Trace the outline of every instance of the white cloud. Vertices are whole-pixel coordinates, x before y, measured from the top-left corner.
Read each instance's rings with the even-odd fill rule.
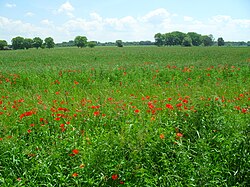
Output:
[[[94,12],[92,13],[90,13],[90,17],[94,20],[96,20],[100,22],[103,20],[101,16],[98,14]]]
[[[193,18],[188,16],[184,16],[183,19],[185,21],[190,22],[188,21],[193,21],[195,19]]]
[[[34,13],[32,12],[28,12],[24,15],[27,17],[31,17],[34,16]]]
[[[49,19],[45,19],[41,21],[41,24],[48,26],[54,26],[53,22],[48,20]]]
[[[10,3],[6,3],[5,6],[9,8],[13,8],[16,7],[16,4]]]
[[[156,23],[156,24],[161,22],[165,20],[170,18],[171,14],[165,9],[161,8],[154,10],[148,13],[144,16],[141,19],[141,21],[145,22]]]
[[[56,42],[68,41],[73,39],[78,35],[84,35],[91,40],[95,40],[103,42],[108,41],[113,41],[120,39],[127,41],[154,40],[154,34],[159,32],[164,33],[175,31],[188,32],[196,32],[204,35],[207,34],[213,34],[215,38],[223,37],[225,41],[246,41],[250,40],[249,36],[250,26],[250,19],[235,19],[229,16],[223,15],[214,16],[206,20],[198,20],[192,17],[176,15],[171,13],[164,9],[157,9],[140,17],[126,16],[120,18],[114,17],[104,17],[95,12],[90,13],[88,18],[76,17],[70,18],[62,24],[58,25],[54,22],[48,19],[41,20],[40,25],[31,24],[18,20],[12,20],[4,17],[0,17],[0,30],[4,33],[2,37],[10,41],[12,36],[13,37],[20,35],[24,37],[32,37],[37,36],[44,38],[48,36],[52,36]],[[72,11],[75,9],[69,8],[71,9],[63,8],[65,14],[68,10]]]
[[[64,3],[59,7],[59,10],[58,8],[57,13],[64,13],[71,18],[75,17],[74,16],[72,12],[76,9],[71,5],[72,4],[68,1]]]

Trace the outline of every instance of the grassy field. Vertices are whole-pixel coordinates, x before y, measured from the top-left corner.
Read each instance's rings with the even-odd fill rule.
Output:
[[[0,186],[47,186],[136,186],[141,187],[180,186],[248,186],[250,179],[250,54],[250,48],[202,47],[166,47],[162,48],[152,47],[97,47],[92,49],[65,48],[30,50],[0,51]]]

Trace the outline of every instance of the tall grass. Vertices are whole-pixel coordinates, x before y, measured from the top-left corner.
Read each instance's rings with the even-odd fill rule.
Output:
[[[38,50],[0,51],[0,185],[5,186],[247,186],[250,179],[249,131],[250,127],[249,109],[250,94],[250,52],[248,48],[220,48],[216,47],[202,48],[190,48],[170,47],[166,48],[148,47],[128,47],[124,48],[106,47],[99,47],[92,49],[63,48]]]

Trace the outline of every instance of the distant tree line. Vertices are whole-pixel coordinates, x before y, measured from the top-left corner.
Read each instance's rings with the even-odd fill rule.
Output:
[[[4,40],[0,40],[0,49],[2,50],[6,49],[6,50],[11,48],[15,50],[20,49],[41,48],[53,48],[55,45],[54,41],[52,37],[48,37],[44,39],[44,42],[40,37],[36,37],[32,39],[30,38],[24,38],[20,36],[14,38],[12,38],[11,42],[12,42],[11,46],[8,46],[7,42]]]
[[[24,38],[20,36],[11,39],[12,44],[10,45],[4,40],[0,40],[0,50],[19,49],[40,48],[44,49],[45,47],[50,49],[56,47],[69,47],[76,46],[79,48],[89,47],[92,48],[96,46],[115,46],[119,47],[128,46],[148,46],[152,45],[163,46],[208,46],[216,45],[221,46],[250,46],[250,41],[246,42],[242,41],[238,42],[225,42],[223,38],[219,37],[216,42],[212,35],[202,35],[195,32],[191,32],[185,33],[178,31],[163,34],[162,33],[158,33],[154,35],[155,42],[148,41],[142,41],[124,42],[121,40],[117,40],[114,42],[106,42],[102,43],[97,41],[88,41],[87,36],[76,36],[74,40],[70,40],[69,42],[64,42],[55,44],[53,37],[48,37],[43,40],[39,37],[32,38]]]
[[[185,33],[178,31],[173,31],[175,32],[165,33],[166,34],[159,33],[155,34],[154,38],[155,40],[155,45],[160,46],[177,46],[175,45],[184,46],[202,46],[200,45],[207,46],[212,46],[214,43],[214,39],[212,35],[202,35],[195,32],[191,32]],[[218,41],[218,45],[222,46],[223,44],[224,46],[224,42],[223,38],[219,38]]]

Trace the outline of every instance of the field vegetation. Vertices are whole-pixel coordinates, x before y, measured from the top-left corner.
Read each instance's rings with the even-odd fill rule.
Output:
[[[231,186],[248,186],[250,179],[250,81],[250,48],[216,47],[113,47],[71,48],[39,49],[0,51],[0,186],[109,186],[158,186]]]

